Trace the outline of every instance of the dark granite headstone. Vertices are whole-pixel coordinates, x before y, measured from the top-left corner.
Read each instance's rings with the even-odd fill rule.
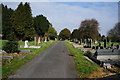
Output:
[[[105,39],[104,41],[104,48],[106,48],[106,43],[107,43]]]

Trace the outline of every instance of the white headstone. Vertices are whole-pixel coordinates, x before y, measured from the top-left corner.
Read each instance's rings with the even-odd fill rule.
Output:
[[[45,41],[43,42],[47,42],[47,37],[45,37]]]
[[[55,38],[55,41],[57,41],[57,38]]]
[[[27,41],[26,39],[24,48],[28,48],[28,39]]]
[[[95,41],[95,45],[97,42],[98,41]]]
[[[38,39],[38,45],[40,42],[40,36]]]

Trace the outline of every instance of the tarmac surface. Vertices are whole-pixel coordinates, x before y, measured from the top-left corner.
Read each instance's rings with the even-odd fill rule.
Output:
[[[48,48],[42,53],[35,57],[34,59],[27,63],[23,66],[17,71],[16,72],[16,73],[8,77],[11,78],[76,78],[77,74],[75,67],[75,62],[74,64],[73,58],[74,57],[70,56],[70,52],[69,51],[62,41],[60,41],[56,43]]]

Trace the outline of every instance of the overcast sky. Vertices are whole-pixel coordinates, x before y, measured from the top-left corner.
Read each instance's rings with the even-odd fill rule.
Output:
[[[58,32],[59,33],[63,28],[67,28],[71,30],[72,32],[73,30],[74,29],[79,28],[81,21],[85,20],[86,19],[92,19],[92,18],[96,19],[99,23],[99,29],[100,33],[106,35],[107,31],[114,27],[114,26],[118,21],[118,3],[116,2],[30,2],[30,4],[32,11],[33,16],[39,15],[42,14],[47,17],[47,18],[52,24]],[[9,8],[16,9],[19,3],[20,2],[1,2],[4,4],[8,6]]]

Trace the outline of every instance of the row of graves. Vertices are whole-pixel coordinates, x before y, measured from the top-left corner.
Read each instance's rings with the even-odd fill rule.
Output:
[[[3,65],[7,63],[11,63],[11,62],[15,57],[19,57],[17,58],[22,59],[28,55],[34,53],[32,50],[31,52],[29,48],[40,48],[42,46],[32,46],[28,44],[28,40],[27,39],[24,43],[24,45],[20,45],[19,47],[24,49],[22,50],[18,50],[18,52],[12,53],[7,53],[6,51],[2,50],[0,50],[0,57],[1,61],[0,62],[4,64]]]
[[[98,45],[93,45],[92,39],[85,39],[82,43],[82,40],[78,41],[75,41],[75,43],[73,42],[69,42],[73,44],[73,46],[85,52],[86,54],[87,50],[89,52],[90,50],[91,54],[87,54],[87,55],[90,59],[98,64],[103,67],[107,68],[111,68],[113,64],[114,65],[120,67],[120,43],[119,45],[115,45],[113,44],[115,43],[111,42],[108,43],[107,40],[103,40],[105,41],[101,43],[102,42],[99,42],[95,41],[94,43]],[[108,46],[107,48],[107,43],[110,44],[109,48]]]

